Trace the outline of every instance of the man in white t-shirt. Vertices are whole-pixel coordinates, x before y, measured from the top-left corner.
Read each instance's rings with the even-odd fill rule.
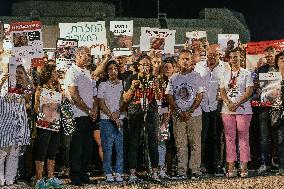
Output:
[[[198,63],[199,67],[195,67],[197,72],[202,76],[204,83],[205,90],[203,96],[201,104],[202,112],[202,136],[201,134],[202,142],[201,146],[202,160],[202,171],[208,171],[204,168],[208,167],[214,167],[215,171],[215,176],[224,176],[224,172],[221,164],[220,157],[220,153],[218,150],[218,145],[220,138],[220,134],[221,128],[219,123],[217,125],[218,117],[220,121],[220,111],[218,110],[219,98],[219,84],[220,80],[225,73],[230,73],[230,68],[229,64],[220,60],[220,49],[219,45],[215,44],[211,44],[208,48],[207,53],[207,61]],[[207,158],[205,156],[205,152],[209,150],[213,151],[212,161],[207,161]],[[212,138],[209,142],[208,138]],[[209,163],[214,163],[210,166]]]
[[[180,53],[179,60],[179,65],[181,69],[180,73],[178,73],[172,76],[168,84],[166,92],[169,104],[174,111],[174,127],[173,129],[176,142],[178,158],[178,164],[177,177],[180,179],[186,178],[187,166],[188,162],[190,168],[192,171],[191,179],[199,179],[201,175],[200,169],[201,159],[201,139],[202,119],[201,115],[202,113],[200,103],[202,99],[203,87],[203,83],[200,74],[192,70],[195,68],[192,64],[190,51],[184,50]],[[188,161],[188,143],[191,147],[191,154],[190,161]]]
[[[68,96],[71,98],[76,125],[76,129],[73,134],[71,141],[70,156],[70,176],[72,184],[77,185],[81,185],[84,183],[89,183],[88,168],[92,151],[92,143],[93,125],[92,121],[96,120],[97,114],[97,101],[96,97],[97,93],[97,90],[93,88],[93,81],[91,78],[90,72],[85,68],[90,61],[90,51],[88,47],[79,47],[76,52],[76,64],[74,64],[67,70],[66,74],[65,83],[68,87]]]

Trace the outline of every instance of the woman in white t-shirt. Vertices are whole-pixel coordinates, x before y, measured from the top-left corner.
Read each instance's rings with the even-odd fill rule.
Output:
[[[98,96],[97,94],[100,110],[100,123],[101,141],[103,149],[103,167],[107,182],[113,182],[114,180],[112,173],[112,148],[114,144],[116,153],[115,181],[119,182],[123,181],[122,177],[123,169],[123,140],[122,121],[123,117],[120,111],[121,97],[123,90],[122,81],[118,79],[118,65],[115,60],[110,60],[105,67],[106,81],[100,83],[98,90]]]
[[[252,115],[252,111],[249,99],[252,93],[253,89],[253,81],[250,72],[240,66],[241,61],[241,57],[239,52],[233,50],[229,55],[229,59],[231,66],[231,72],[226,72],[221,80],[220,87],[221,96],[223,101],[222,114],[222,118],[225,131],[226,145],[226,160],[228,164],[228,168],[227,177],[233,177],[238,175],[235,168],[235,161],[237,160],[236,147],[236,131],[238,131],[238,137],[240,153],[241,169],[241,177],[248,177],[247,163],[250,159],[249,132],[249,128]]]

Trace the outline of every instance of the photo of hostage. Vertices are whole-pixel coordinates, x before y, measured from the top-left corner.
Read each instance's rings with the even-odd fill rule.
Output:
[[[122,35],[117,35],[119,36],[114,36],[114,40],[112,46],[114,48],[126,48],[131,49],[132,47],[132,36]]]
[[[21,33],[14,33],[13,36],[13,41],[14,47],[28,46],[28,42],[27,33],[25,32]]]
[[[152,38],[150,39],[151,49],[158,50],[163,50],[165,45],[165,39],[163,38]]]
[[[59,104],[57,103],[45,103],[47,104],[43,104],[41,108],[41,111],[44,116],[43,119],[43,121],[45,121],[49,123],[53,123],[57,122],[60,118],[60,111]]]

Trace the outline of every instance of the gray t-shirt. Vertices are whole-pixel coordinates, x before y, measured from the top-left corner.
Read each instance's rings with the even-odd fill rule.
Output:
[[[203,81],[199,73],[192,71],[192,72],[185,74],[178,73],[173,75],[170,79],[165,93],[168,94],[173,95],[175,101],[178,107],[183,111],[187,111],[192,105],[195,99],[197,94],[200,93],[204,92],[204,88]],[[200,106],[193,112],[192,116],[198,116],[202,114],[201,108]]]

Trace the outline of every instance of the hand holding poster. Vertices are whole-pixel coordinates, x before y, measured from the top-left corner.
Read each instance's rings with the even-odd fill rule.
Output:
[[[107,46],[106,30],[105,25],[105,21],[99,21],[97,22],[89,22],[67,23],[59,23],[60,33],[60,38],[70,39],[74,39],[78,40],[78,46],[87,46],[91,48],[91,54],[94,55],[102,55],[102,54],[105,50]]]
[[[278,104],[278,99],[280,98],[281,92],[281,85],[282,77],[280,72],[269,72],[267,73],[259,73],[259,78],[261,93],[260,102],[260,106],[279,106],[282,104]]]
[[[76,49],[78,46],[78,41],[75,39],[59,39],[57,40],[56,49],[56,60],[57,70],[64,70],[66,71],[74,62],[75,64],[75,53]]]
[[[46,89],[43,88],[41,92],[40,99],[40,104],[38,118],[36,125],[36,127],[43,129],[45,129],[58,132],[60,128],[60,106],[62,98],[62,94],[61,93]]]
[[[143,27],[141,28],[140,45],[140,50],[143,51],[149,51],[152,49],[159,52],[163,53],[167,53],[174,54],[175,36],[175,30],[162,29],[156,28]]]
[[[132,53],[133,37],[133,21],[110,21],[110,46],[112,50],[113,48],[114,56],[128,55],[131,55]]]

